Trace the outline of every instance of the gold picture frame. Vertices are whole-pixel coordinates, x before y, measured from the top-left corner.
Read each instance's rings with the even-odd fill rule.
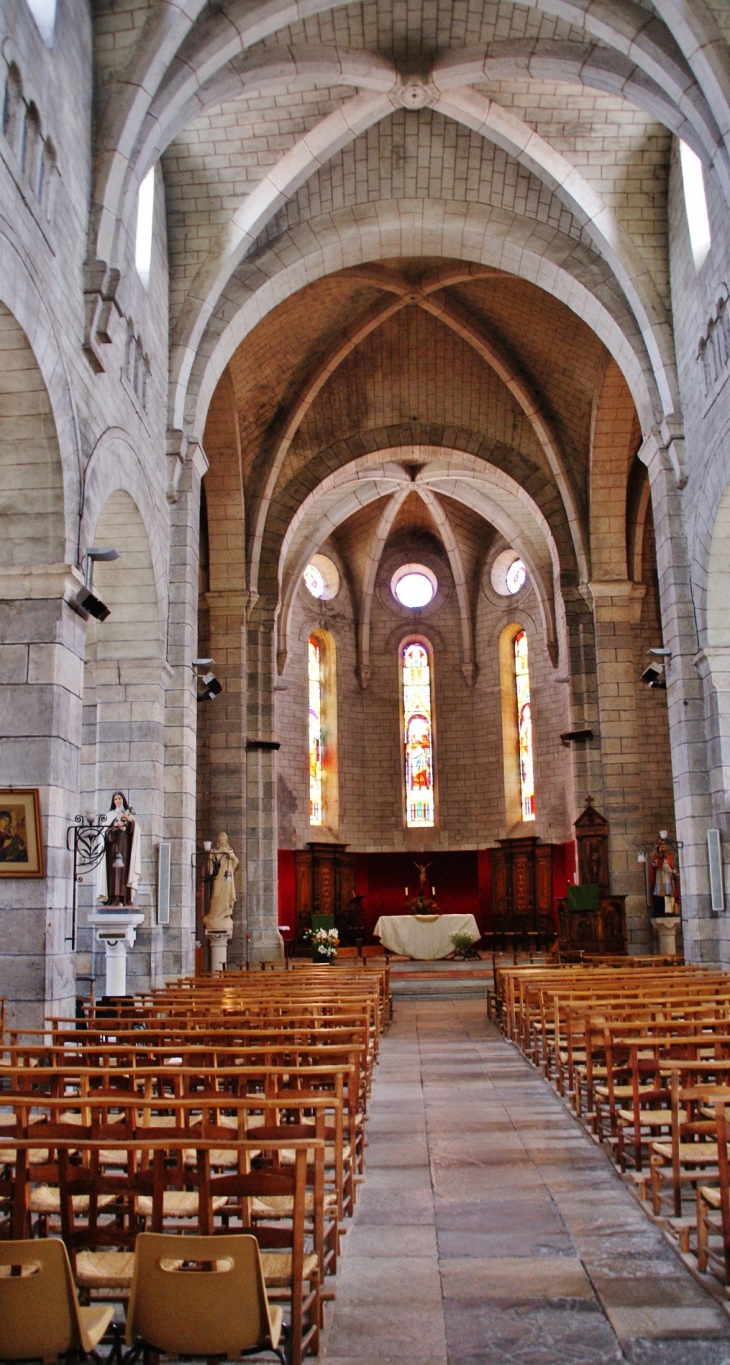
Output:
[[[41,878],[45,876],[40,811],[39,789],[0,788],[0,879],[15,878]]]

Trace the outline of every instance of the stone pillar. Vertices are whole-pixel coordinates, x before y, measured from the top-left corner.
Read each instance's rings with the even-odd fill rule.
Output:
[[[75,966],[69,938],[71,931],[72,855],[66,850],[66,831],[79,811],[79,779],[85,622],[68,604],[82,585],[82,577],[68,564],[2,570],[0,579],[0,785],[39,788],[46,878],[0,880],[0,994],[8,999],[10,1020],[15,1026],[40,1028],[45,1014],[73,1014],[75,998]]]
[[[695,661],[703,687],[707,730],[708,780],[710,803],[710,816],[707,823],[721,831],[724,845],[723,865],[726,865],[730,832],[728,817],[728,803],[730,791],[730,646],[707,646],[697,654]],[[730,924],[726,913],[717,917],[714,921],[717,937],[719,960],[724,967],[730,966]]]
[[[164,800],[164,834],[171,844],[171,883],[170,924],[162,929],[161,975],[165,978],[194,971],[195,917],[195,871],[193,863],[196,841],[196,790],[198,713],[197,688],[191,664],[198,653],[199,548],[201,481],[209,465],[200,444],[190,442],[171,514],[171,536],[168,640],[168,662],[172,671],[166,694]]]
[[[212,701],[204,704],[206,708],[204,720],[207,755],[207,828],[199,830],[199,839],[210,839],[214,844],[219,833],[225,831],[239,860],[236,876],[237,897],[233,915],[233,936],[229,944],[228,959],[231,965],[246,960],[246,741],[244,695],[247,592],[239,590],[220,590],[205,594],[209,609],[211,655],[215,659],[214,672],[224,687],[222,693]]]
[[[641,770],[636,705],[636,686],[632,627],[638,622],[645,588],[628,580],[591,581],[590,589],[593,600],[603,785],[602,811],[609,823],[609,856],[612,893],[626,896],[626,915],[629,952],[644,953],[651,951],[643,869],[637,860],[642,833],[641,786],[646,777]]]
[[[573,730],[588,729],[593,731],[593,739],[576,741],[571,745],[575,801],[577,806],[570,818],[574,820],[584,807],[586,794],[592,794],[597,808],[602,810],[604,804],[603,779],[599,733],[599,717],[595,630],[593,615],[584,591],[573,585],[563,585],[570,664],[570,677],[571,695],[569,728]]]
[[[701,679],[696,664],[698,642],[691,588],[691,579],[680,495],[672,465],[659,431],[650,431],[639,453],[649,472],[654,517],[663,642],[672,652],[666,668],[668,715],[674,789],[677,839],[681,842],[680,859],[684,950],[687,961],[717,964],[719,960],[717,922],[711,915],[706,833],[711,821],[711,811],[704,703]]]
[[[251,961],[282,960],[282,941],[278,929],[278,831],[276,802],[277,754],[278,745],[274,733],[275,627],[275,604],[261,598],[250,615],[247,632],[247,670],[246,808],[247,814],[247,913]]]

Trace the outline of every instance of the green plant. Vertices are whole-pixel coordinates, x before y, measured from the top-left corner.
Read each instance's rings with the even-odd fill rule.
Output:
[[[470,934],[457,932],[451,935],[451,941],[454,945],[455,955],[465,957],[477,954],[473,946],[473,940]]]

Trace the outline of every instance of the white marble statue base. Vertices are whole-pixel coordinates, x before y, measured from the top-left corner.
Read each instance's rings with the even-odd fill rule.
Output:
[[[658,952],[662,955],[676,955],[676,934],[681,921],[681,916],[654,916],[651,921],[658,939]]]
[[[126,979],[126,965],[127,951],[135,945],[137,927],[144,922],[144,914],[132,908],[119,907],[108,911],[97,911],[90,914],[87,922],[96,929],[99,941],[104,944],[106,952],[106,986],[105,993],[107,997],[123,996],[127,994]]]
[[[225,970],[227,963],[227,951],[229,940],[229,936],[226,930],[206,930],[206,936],[210,945],[210,965],[212,973]]]

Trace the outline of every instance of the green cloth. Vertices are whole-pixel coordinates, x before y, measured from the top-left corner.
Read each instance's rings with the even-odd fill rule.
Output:
[[[599,910],[600,906],[600,886],[592,884],[568,886],[568,902],[570,910],[579,911]]]
[[[333,915],[319,914],[312,913],[311,918],[311,927],[313,931],[319,929],[331,929],[335,927],[335,918]]]

